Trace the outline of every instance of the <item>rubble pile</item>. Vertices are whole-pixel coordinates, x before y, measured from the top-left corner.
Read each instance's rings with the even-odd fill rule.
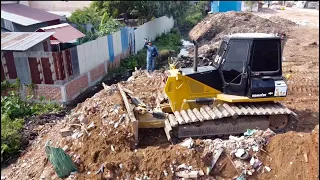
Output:
[[[226,35],[236,33],[252,33],[256,32],[261,33],[284,33],[289,31],[289,27],[293,24],[287,22],[287,21],[279,23],[281,21],[276,18],[273,19],[274,21],[260,17],[251,13],[245,12],[227,12],[225,13],[209,14],[206,18],[199,23],[189,32],[189,36],[193,39],[196,39],[201,46],[205,44],[211,45],[220,40]],[[207,51],[201,47],[199,49],[199,54],[205,53]]]
[[[139,70],[135,70],[132,74],[132,75],[127,81],[121,82],[122,86],[132,91],[133,95],[138,97],[151,108],[154,108],[156,105],[156,101],[157,95],[158,93],[163,91],[165,84],[165,72],[160,70],[155,70],[152,74],[152,75],[147,74],[146,71]]]
[[[209,49],[206,54],[200,54],[198,57],[198,66],[205,66],[212,65],[213,61],[212,60],[215,55],[217,52],[218,48],[212,48],[214,49]],[[174,63],[175,63],[177,68],[182,68],[191,67],[193,66],[194,58],[195,57],[185,56],[179,56],[181,57],[173,58]]]
[[[311,134],[302,133],[300,134],[288,133],[281,135],[276,135],[270,130],[265,131],[257,130],[248,130],[242,137],[230,136],[227,140],[217,139],[186,139],[182,143],[175,145],[167,143],[137,148],[134,144],[134,137],[123,101],[119,91],[117,85],[108,86],[76,107],[65,119],[54,126],[47,136],[37,140],[38,143],[33,145],[34,150],[29,152],[19,163],[10,174],[6,174],[8,179],[17,179],[25,177],[39,179],[58,179],[51,164],[45,159],[44,142],[50,140],[54,142],[53,146],[62,148],[71,158],[79,171],[71,174],[67,179],[142,179],[175,179],[179,178],[204,179],[217,179],[244,178],[249,177],[263,179],[271,179],[276,175],[281,178],[291,173],[297,175],[298,165],[300,160],[305,163],[305,152],[307,152],[308,163],[302,166],[309,166],[298,174],[302,177],[310,177],[316,174],[318,159],[318,128]],[[121,83],[124,87],[145,101],[149,106],[153,106],[154,102],[147,101],[154,94],[162,88],[164,75],[162,72],[156,72],[151,76],[142,71],[135,71],[128,81]],[[285,172],[280,171],[288,162],[294,169],[287,168]],[[144,134],[139,132],[139,136],[147,136]]]

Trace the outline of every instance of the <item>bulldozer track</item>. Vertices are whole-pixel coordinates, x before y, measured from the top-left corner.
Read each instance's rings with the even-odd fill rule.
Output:
[[[225,103],[209,107],[208,105],[203,106],[199,109],[191,109],[179,111],[175,111],[173,114],[169,114],[167,119],[165,121],[165,127],[164,129],[167,136],[168,140],[174,143],[179,139],[185,137],[198,137],[209,136],[214,137],[218,135],[234,134],[243,133],[248,128],[254,128],[258,127],[262,129],[266,129],[270,126],[269,122],[270,118],[276,121],[272,121],[281,123],[286,121],[281,129],[276,128],[276,132],[280,133],[297,129],[298,119],[298,115],[279,103],[255,103],[233,104]]]
[[[190,123],[201,122],[210,120],[214,120],[229,117],[249,115],[272,115],[291,114],[297,116],[294,112],[285,107],[281,103],[263,104],[236,104],[238,105],[225,103],[223,104],[219,104],[213,107],[205,106],[201,107],[200,110],[196,109],[190,110],[184,111],[186,110],[179,111],[181,112],[176,111],[168,116],[168,121],[172,127],[177,127],[178,125],[182,125]]]

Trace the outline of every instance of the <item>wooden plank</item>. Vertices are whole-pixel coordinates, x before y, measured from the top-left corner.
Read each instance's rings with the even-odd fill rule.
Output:
[[[211,170],[213,168],[221,155],[224,150],[222,149],[224,148],[219,148],[215,154],[214,155],[212,159],[211,166]]]
[[[213,107],[212,109],[214,113],[219,117],[217,118],[223,118],[223,114],[216,108],[218,107]]]
[[[251,104],[248,106],[258,115],[262,115],[262,111],[261,113],[260,111],[255,105]]]
[[[166,136],[167,136],[168,141],[171,141],[170,131],[172,131],[172,129],[169,121],[167,119],[164,121],[165,127],[164,128]]]
[[[125,93],[122,88],[122,87],[118,82],[118,88],[122,97],[123,100],[128,114],[132,125],[133,131],[135,135],[135,143],[137,146],[138,142],[138,122],[135,117],[133,111],[133,109],[129,103],[129,102]]]
[[[134,93],[128,89],[124,88],[123,87],[123,91],[128,94],[131,95],[135,94]]]
[[[176,127],[178,124],[178,123],[175,118],[173,114],[169,114],[168,119],[170,123],[170,124],[172,127]]]
[[[218,116],[213,112],[209,106],[204,106],[205,111],[208,113],[213,120],[218,118]]]
[[[203,116],[205,120],[210,120],[211,118],[202,106],[200,109],[201,116],[202,115]]]
[[[188,108],[187,113],[190,118],[192,122],[198,122],[199,121],[191,109],[189,109]]]
[[[192,122],[190,118],[185,110],[181,110],[183,111],[180,111],[180,115],[181,114],[183,119],[184,119],[186,123],[188,123]]]
[[[239,109],[240,108],[234,105],[229,106],[237,113],[237,115],[241,116],[239,115],[244,115],[244,113]]]
[[[197,108],[195,108],[194,107],[193,112],[198,119],[199,121],[203,122],[205,119]]]
[[[232,115],[230,116],[235,116],[237,114],[236,111],[235,111],[226,103],[225,102],[222,106]]]
[[[186,123],[179,112],[177,111],[175,111],[174,114],[179,124],[185,124]]]

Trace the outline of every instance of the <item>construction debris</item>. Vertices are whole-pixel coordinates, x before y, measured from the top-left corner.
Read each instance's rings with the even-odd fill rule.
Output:
[[[185,141],[180,144],[181,146],[189,148],[189,149],[193,147],[193,139],[191,138],[187,138],[189,139],[183,140]]]
[[[6,179],[40,179],[41,175],[47,179],[59,179],[50,163],[47,163],[43,149],[45,142],[49,139],[64,150],[71,157],[78,169],[78,173],[72,173],[67,179],[174,179],[178,177],[185,178],[210,179],[234,179],[243,180],[247,178],[254,179],[318,179],[319,161],[318,151],[319,139],[319,129],[312,120],[317,119],[319,113],[308,102],[317,103],[318,91],[308,91],[313,96],[304,96],[306,90],[299,82],[309,83],[310,79],[301,79],[307,71],[312,77],[319,72],[313,68],[318,68],[319,59],[308,55],[316,56],[318,50],[316,46],[307,44],[303,47],[296,48],[296,43],[303,44],[304,29],[291,38],[295,40],[288,41],[289,49],[284,49],[288,55],[286,61],[289,65],[284,66],[284,71],[290,71],[293,75],[289,88],[298,88],[298,92],[290,91],[288,104],[303,116],[304,121],[309,127],[302,127],[301,131],[315,129],[309,133],[300,133],[292,132],[276,135],[269,129],[265,131],[253,129],[249,130],[241,136],[231,136],[225,139],[194,139],[188,138],[180,144],[174,145],[168,143],[163,131],[153,130],[139,133],[138,139],[145,138],[141,147],[135,147],[137,138],[133,125],[134,119],[129,117],[133,107],[128,96],[136,96],[152,108],[156,107],[158,93],[162,93],[166,73],[156,70],[151,78],[143,71],[138,70],[125,82],[110,86],[103,84],[104,89],[82,103],[77,105],[62,121],[53,125],[44,125],[38,128],[40,136],[34,141],[27,152],[12,166],[12,170],[5,175]],[[284,24],[276,24],[273,19],[266,20],[249,13],[239,13],[231,12],[210,15],[193,30],[199,38],[201,46],[199,53],[200,63],[210,65],[210,61],[216,52],[216,48],[222,35],[237,32],[268,32],[272,33],[287,32],[290,26],[283,28]],[[190,66],[194,59],[187,57],[180,57],[183,66]],[[126,108],[123,95],[128,99],[129,108]],[[314,36],[306,42],[314,42]],[[166,101],[165,96],[157,101]],[[305,56],[309,56],[307,60],[303,60]],[[309,113],[310,105],[313,108]],[[309,65],[307,61],[312,61]]]

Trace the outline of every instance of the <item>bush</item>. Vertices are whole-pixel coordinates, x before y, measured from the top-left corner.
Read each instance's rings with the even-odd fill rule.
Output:
[[[200,1],[197,5],[193,6],[187,10],[184,16],[182,17],[177,19],[177,24],[179,28],[180,30],[181,28],[181,32],[187,32],[191,29],[198,23],[202,20],[203,20],[206,15],[205,7],[208,5],[209,1]]]
[[[19,95],[15,91],[11,91],[8,96],[1,96],[1,162],[2,162],[14,155],[18,153],[21,148],[21,139],[22,141],[21,133],[24,123],[24,119],[31,116],[38,115],[62,109],[57,104],[49,102],[50,103],[32,103],[28,102],[33,97],[29,96],[26,100],[21,99]],[[41,98],[42,102],[45,98]]]
[[[23,127],[23,123],[24,123],[23,119],[17,119],[11,120],[8,114],[2,114],[1,112],[1,162],[2,162],[18,152],[21,148],[21,138],[20,131]]]

